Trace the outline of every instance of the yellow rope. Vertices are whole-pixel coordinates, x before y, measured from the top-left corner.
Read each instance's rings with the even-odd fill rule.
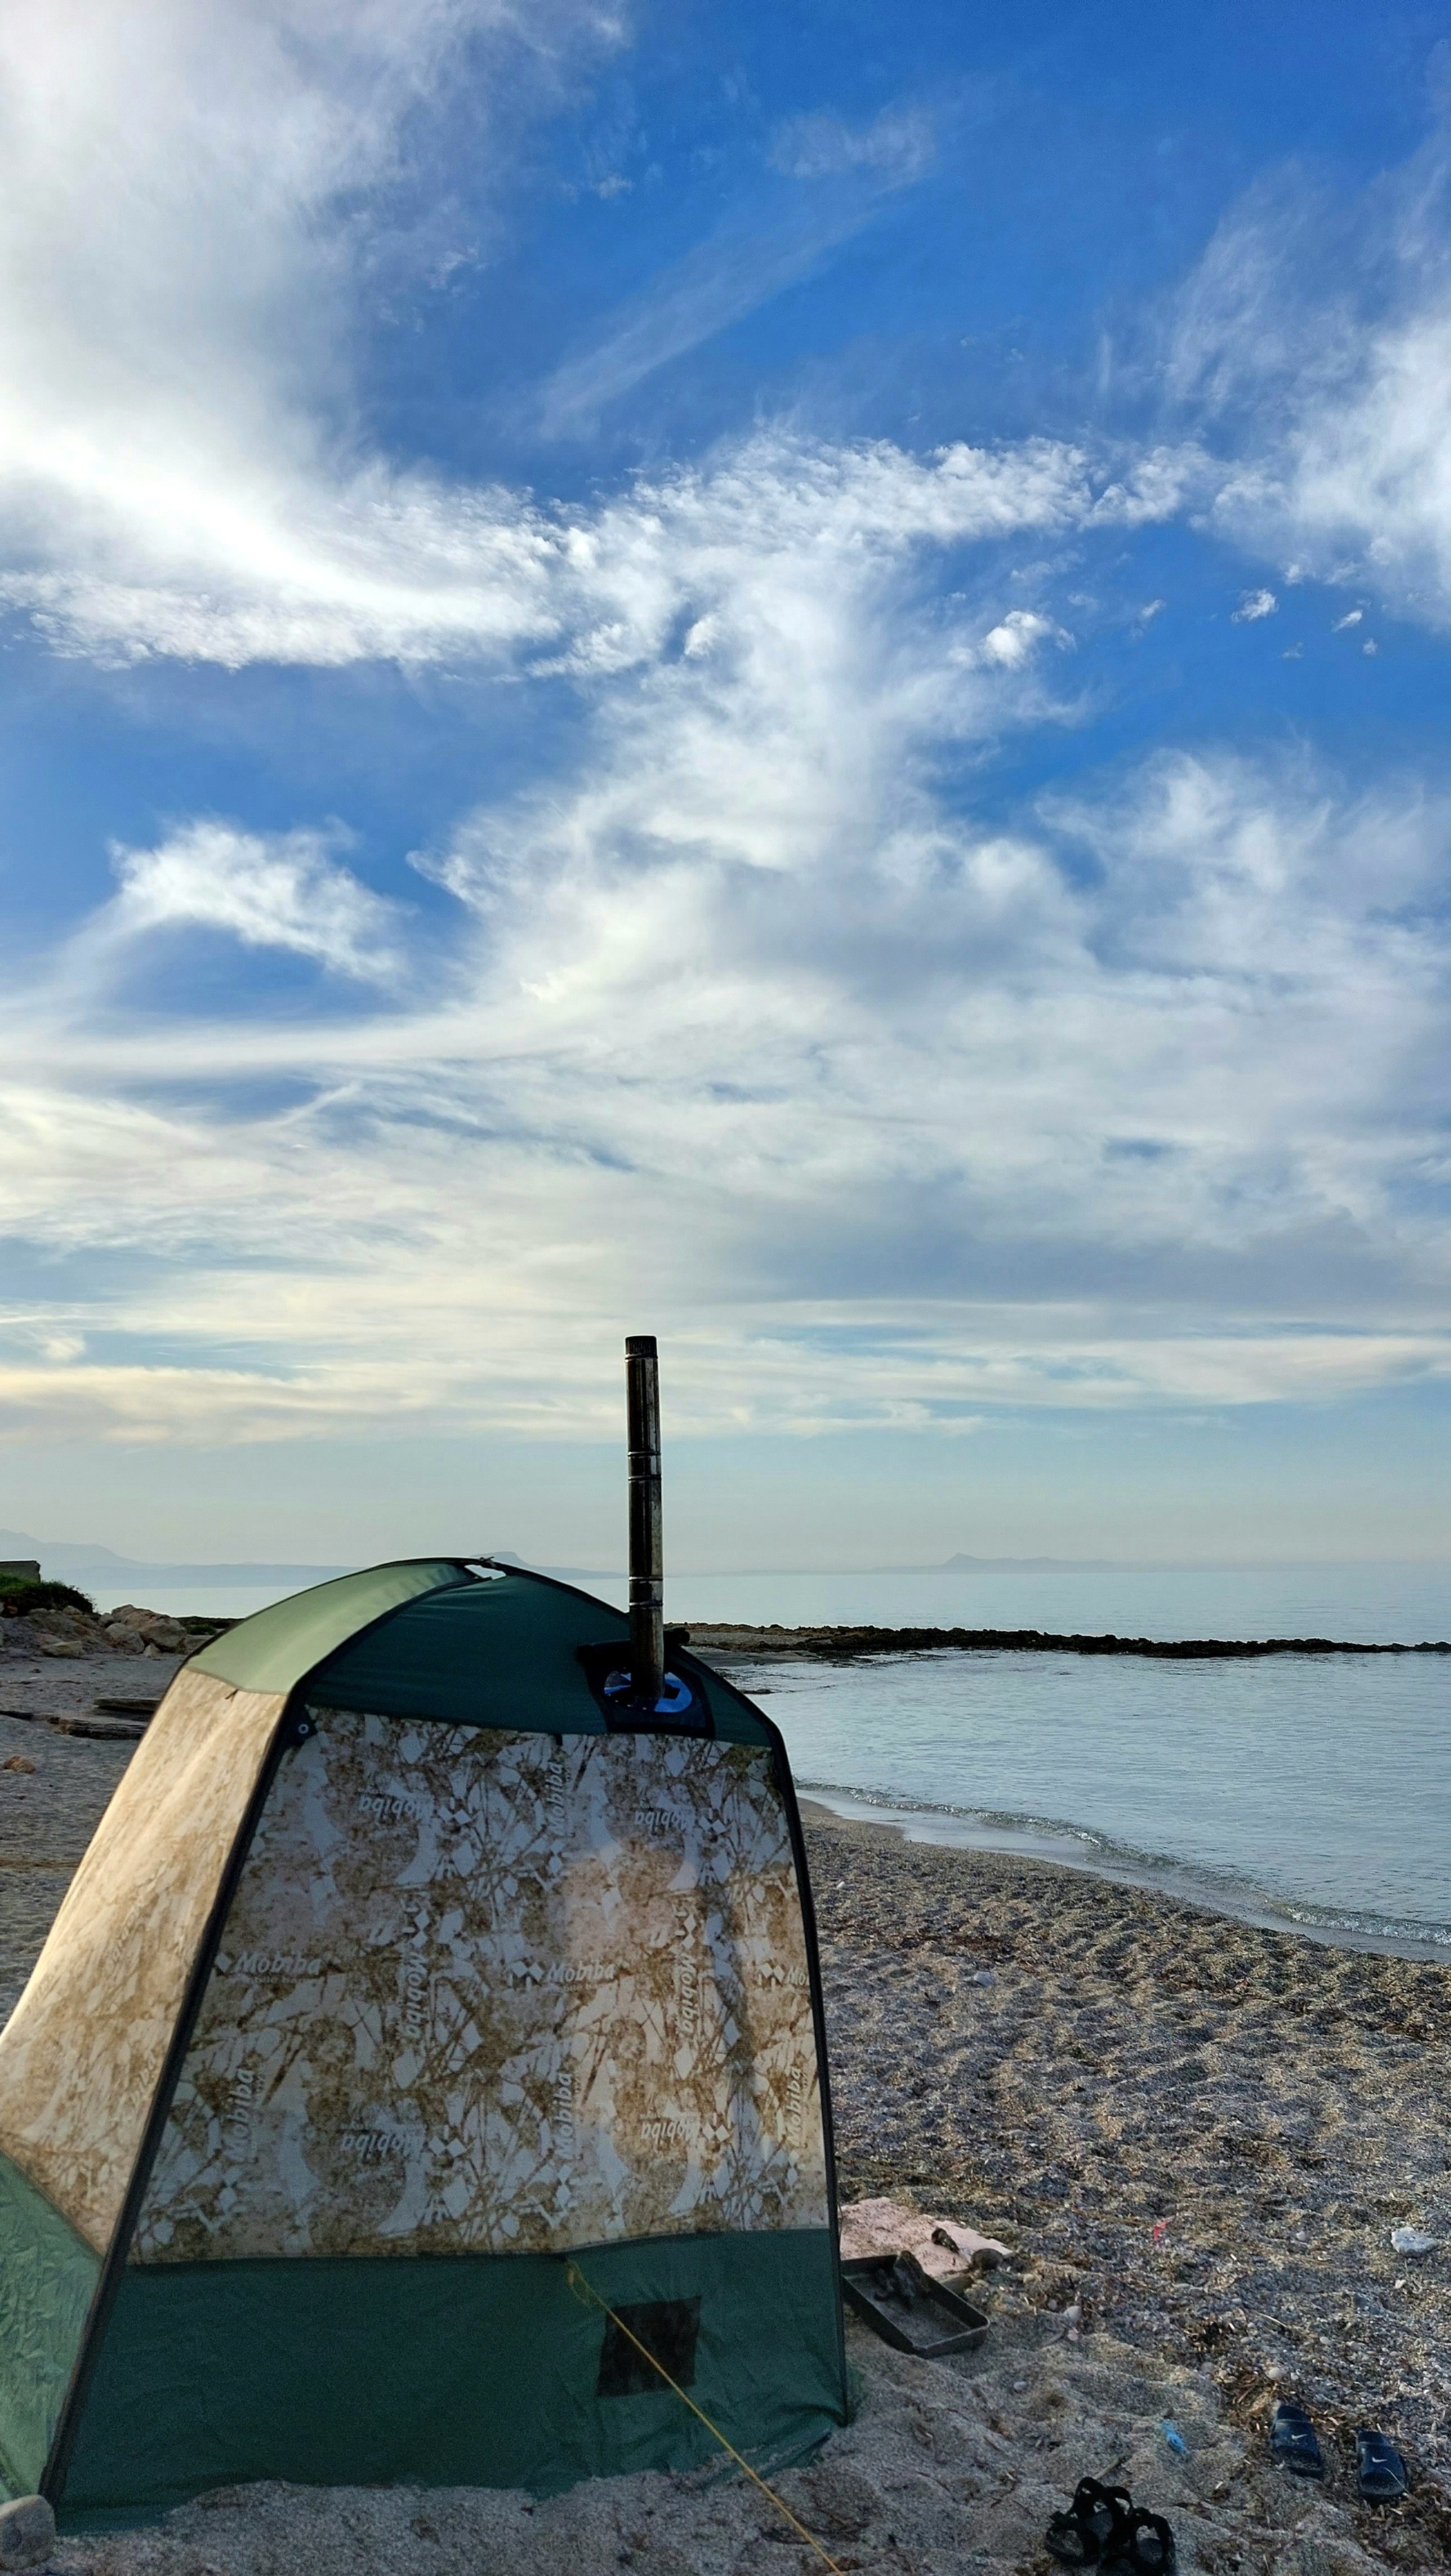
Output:
[[[566,2265],[566,2278],[575,2296],[600,2308],[703,2425],[741,2470],[756,2485],[835,2576],[844,2574],[819,2541],[802,2525],[789,2508],[730,2443],[716,2425],[666,2371],[656,2356],[584,2277],[572,2259]]]

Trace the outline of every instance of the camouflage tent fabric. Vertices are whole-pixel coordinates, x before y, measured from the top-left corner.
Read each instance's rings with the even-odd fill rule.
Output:
[[[556,2487],[604,2469],[688,2464],[710,2439],[649,2367],[617,2386],[599,2301],[650,2320],[695,2396],[745,2455],[781,2460],[845,2417],[845,2396],[819,1988],[794,1792],[776,1731],[725,1682],[678,1655],[670,1720],[622,1710],[599,1686],[625,1628],[608,1606],[535,1576],[434,1559],[328,1584],[239,1625],[178,1675],[107,1813],[0,2045],[0,2479],[13,2494],[41,2487],[71,2528],[142,2518],[210,2485],[268,2476],[338,2484],[396,2478]],[[597,2303],[571,2295],[564,2258],[574,2257]]]

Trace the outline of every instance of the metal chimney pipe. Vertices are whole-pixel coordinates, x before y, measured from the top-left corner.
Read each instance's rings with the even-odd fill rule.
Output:
[[[659,1384],[657,1340],[651,1335],[631,1335],[625,1339],[628,1462],[629,1554],[629,1604],[632,1676],[635,1696],[653,1708],[661,1696],[664,1682],[663,1585]]]

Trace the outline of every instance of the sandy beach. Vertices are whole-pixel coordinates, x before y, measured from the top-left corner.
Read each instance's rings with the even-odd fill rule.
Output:
[[[1182,2566],[1280,2576],[1358,2576],[1369,2567],[1442,2567],[1451,2553],[1451,2253],[1398,2257],[1393,2227],[1451,2237],[1451,1972],[1263,1931],[1101,1878],[1000,1854],[910,1846],[891,1828],[847,1824],[809,1808],[843,2199],[888,2193],[1004,2238],[1016,2258],[979,2286],[992,2326],[982,2351],[927,2365],[896,2356],[854,2322],[848,2336],[862,2391],[858,2419],[780,2489],[844,2572],[932,2576],[967,2567],[1039,2568],[1046,2516],[1083,2474],[1117,2475],[1175,2524]],[[78,2576],[298,2576],[376,2567],[396,2576],[525,2576],[623,2565],[653,2576],[820,2567],[754,2489],[650,2477],[590,2485],[549,2503],[478,2492],[244,2490],[186,2507],[155,2530],[61,2544],[53,2564]],[[8,2010],[131,1747],[55,1732],[45,1715],[88,1709],[97,1695],[164,1683],[172,1664],[96,1657],[45,1665],[3,1657],[0,1720],[0,2017]],[[1314,2409],[1332,2466],[1325,2490],[1305,2489],[1267,2465],[1263,2429],[1276,2394],[1298,2394]],[[1380,2515],[1355,2502],[1348,2437],[1362,2419],[1384,2426],[1405,2451],[1417,2483],[1410,2503]]]
[[[1435,2504],[1451,2534],[1451,2244],[1415,2261],[1393,2251],[1392,2230],[1409,2225],[1451,2239],[1451,1971],[1254,1928],[1137,1888],[1010,1855],[908,1845],[894,1829],[843,1823],[808,1805],[843,2197],[906,2189],[923,2207],[959,2210],[1022,2248],[1020,2269],[995,2290],[1000,2313],[1019,2296],[1041,2315],[1078,2303],[1088,2332],[1208,2374],[1228,2419],[1256,2438],[1277,2393],[1299,2395],[1349,2458],[1358,2422],[1379,2423],[1418,2465],[1422,2506]]]

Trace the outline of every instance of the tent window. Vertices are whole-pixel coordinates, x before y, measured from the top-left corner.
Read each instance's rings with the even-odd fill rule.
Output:
[[[693,2385],[701,2303],[699,2296],[686,2299],[642,2303],[621,2307],[605,2324],[596,2392],[601,2398],[661,2392],[664,2383],[650,2362],[630,2339],[631,2333],[645,2345],[676,2385],[683,2388]]]

